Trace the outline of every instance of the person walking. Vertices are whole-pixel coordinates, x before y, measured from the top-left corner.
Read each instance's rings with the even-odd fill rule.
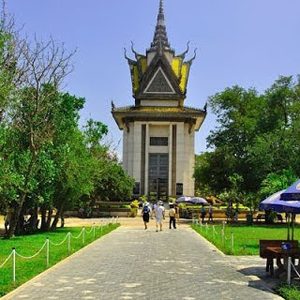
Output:
[[[176,213],[175,209],[174,204],[170,204],[169,215],[169,229],[171,229],[171,225],[173,225],[173,228],[176,229]]]
[[[201,211],[201,220],[202,224],[204,224],[205,214],[206,216],[206,211],[204,205],[202,205],[201,209],[200,213]]]
[[[213,208],[211,204],[210,205],[208,211],[209,215],[208,222],[212,222],[213,224]]]
[[[164,218],[165,220],[165,210],[162,201],[159,201],[155,208],[155,212],[156,226],[156,232],[158,232],[158,226],[160,227],[160,231],[162,231],[162,223]]]
[[[142,214],[143,219],[145,228],[144,228],[146,231],[147,227],[147,223],[149,223],[150,215],[151,211],[150,206],[148,202],[146,202],[143,207]]]

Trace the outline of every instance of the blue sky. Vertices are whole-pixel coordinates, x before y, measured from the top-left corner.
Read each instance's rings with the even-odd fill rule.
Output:
[[[260,91],[266,90],[280,75],[295,75],[300,73],[300,40],[299,36],[300,20],[300,0],[165,0],[165,12],[167,28],[170,43],[177,53],[185,49],[186,42],[190,39],[192,48],[198,47],[198,55],[192,66],[185,105],[202,108],[208,97],[230,86],[237,84],[247,88],[255,87]],[[86,105],[81,114],[81,122],[91,117],[107,124],[110,130],[110,136],[120,154],[122,143],[118,144],[122,137],[110,113],[110,103],[112,99],[117,106],[133,105],[128,64],[123,57],[123,47],[130,48],[130,40],[134,41],[136,50],[142,53],[148,48],[153,37],[159,0],[8,0],[8,10],[15,15],[18,25],[24,25],[24,31],[30,36],[36,35],[40,38],[47,39],[50,35],[58,42],[63,42],[66,48],[72,50],[76,48],[77,52],[73,60],[75,69],[67,80],[66,90],[73,94],[86,97]],[[195,143],[196,154],[206,150],[206,137],[216,125],[214,116],[209,112],[206,121],[196,136]]]

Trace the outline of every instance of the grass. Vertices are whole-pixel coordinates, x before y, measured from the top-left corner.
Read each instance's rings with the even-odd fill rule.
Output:
[[[64,240],[69,231],[75,237],[79,235],[82,229],[82,228],[75,227],[73,228],[67,228],[59,229],[54,232],[41,233],[32,235],[22,236],[15,237],[9,240],[4,239],[0,240],[0,266],[12,251],[12,247],[16,247],[16,252],[24,256],[31,256],[38,252],[45,242],[47,237],[49,237],[50,245],[49,268],[68,256],[68,242],[67,240],[59,246],[56,246],[50,243],[58,244]],[[0,297],[47,269],[46,261],[46,246],[39,255],[31,259],[26,259],[16,256],[16,280],[15,285],[12,280],[12,257],[0,270]],[[93,241],[117,228],[120,224],[110,224],[101,228],[96,228],[95,232],[88,227],[86,229],[85,240],[83,244],[82,236],[77,239],[71,238],[71,254],[77,251]]]
[[[284,298],[284,299],[291,300],[300,300],[300,291],[299,286],[293,286],[295,285],[289,286],[285,284],[283,285],[281,285],[277,290],[278,294]]]
[[[213,244],[219,249],[226,254],[233,255],[259,255],[259,240],[262,239],[283,239],[283,240],[287,238],[287,228],[285,224],[267,225],[251,225],[253,226],[239,224],[235,225],[228,224],[224,228],[224,235],[226,237],[222,240],[222,231],[223,225],[215,225],[201,226],[193,223],[192,228],[208,240]],[[300,241],[300,235],[299,226],[295,226],[295,239]],[[233,237],[233,248],[232,245],[232,235]]]

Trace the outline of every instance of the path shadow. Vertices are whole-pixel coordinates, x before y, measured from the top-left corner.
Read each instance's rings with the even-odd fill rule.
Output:
[[[252,267],[248,267],[237,270],[240,273],[246,276],[252,278],[249,278],[248,285],[253,288],[261,290],[275,293],[275,291],[276,287],[281,283],[280,279],[272,277],[267,273],[266,274],[265,267],[263,266],[250,266]]]

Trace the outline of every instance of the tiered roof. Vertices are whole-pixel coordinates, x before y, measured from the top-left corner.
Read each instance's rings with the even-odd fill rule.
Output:
[[[196,56],[196,51],[190,60],[185,61],[185,57],[189,50],[189,43],[186,50],[182,54],[176,55],[174,50],[172,49],[168,40],[165,19],[163,4],[163,0],[160,0],[159,10],[153,40],[149,49],[147,50],[145,55],[136,52],[132,44],[131,49],[136,59],[129,58],[125,49],[125,56],[129,64],[132,82],[133,97],[140,100],[145,99],[157,99],[161,100],[176,99],[184,99],[186,96],[187,86],[190,68],[192,63]],[[154,89],[147,90],[148,85],[154,81],[159,81],[161,86],[155,85],[156,90]]]
[[[133,42],[131,49],[134,55],[134,59],[128,57],[125,48],[125,58],[127,59],[130,69],[132,84],[133,97],[135,98],[135,105],[133,106],[116,108],[112,103],[112,113],[120,129],[129,128],[128,123],[135,120],[139,120],[144,121],[148,120],[157,121],[183,121],[193,125],[195,130],[199,129],[206,115],[206,108],[202,109],[191,108],[184,106],[184,100],[186,96],[189,73],[192,63],[196,56],[196,49],[191,59],[184,60],[189,51],[189,42],[186,50],[180,54],[176,54],[169,43],[166,29],[163,0],[160,0],[156,25],[152,42],[145,55],[139,53],[134,49]]]

